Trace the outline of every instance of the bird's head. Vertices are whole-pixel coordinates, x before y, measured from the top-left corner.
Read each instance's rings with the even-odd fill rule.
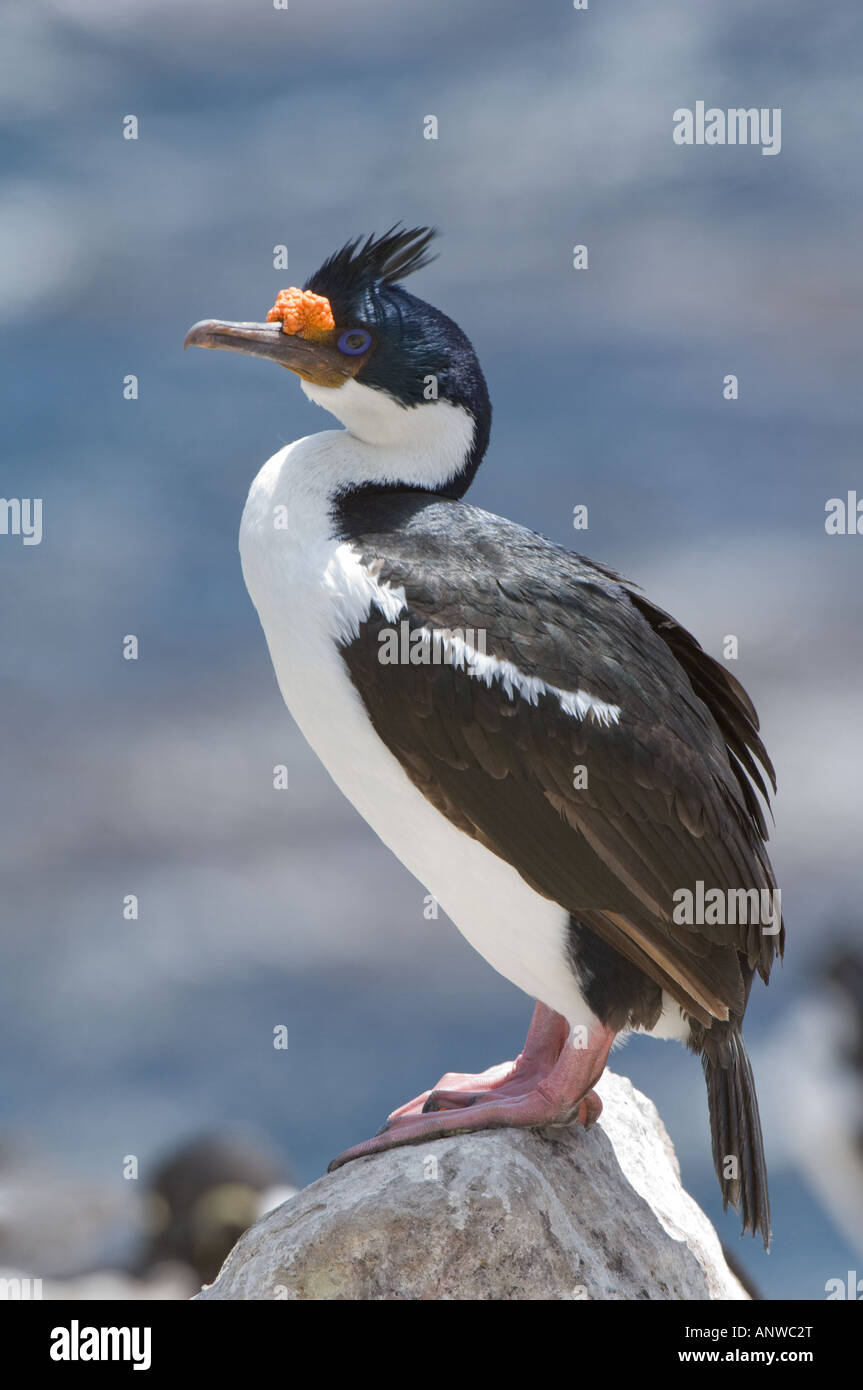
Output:
[[[428,249],[435,230],[393,228],[378,238],[356,239],[328,258],[303,287],[281,291],[266,323],[208,320],[196,323],[187,336],[186,345],[225,349],[267,358],[296,373],[307,396],[331,412],[357,438],[381,451],[381,486],[421,487],[447,496],[461,496],[468,486],[488,444],[491,410],[485,381],[473,347],[458,325],[437,309],[407,292],[399,282],[432,260]]]

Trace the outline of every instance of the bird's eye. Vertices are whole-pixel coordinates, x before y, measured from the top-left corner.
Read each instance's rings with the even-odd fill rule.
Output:
[[[337,341],[338,350],[349,355],[359,355],[367,350],[371,342],[371,334],[364,329],[357,328],[343,331]]]

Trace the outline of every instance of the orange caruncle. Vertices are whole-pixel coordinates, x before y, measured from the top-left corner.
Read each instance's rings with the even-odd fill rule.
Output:
[[[335,327],[329,300],[310,291],[291,287],[279,292],[276,302],[267,315],[267,322],[282,321],[282,331],[310,338],[321,336]]]

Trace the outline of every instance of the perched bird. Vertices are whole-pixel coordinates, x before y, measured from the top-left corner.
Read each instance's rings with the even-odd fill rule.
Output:
[[[678,1039],[703,1058],[715,1161],[724,1201],[739,1208],[744,1229],[769,1238],[769,1204],[758,1105],[740,1027],[756,969],[765,981],[785,936],[781,920],[753,921],[717,906],[715,894],[731,894],[737,905],[775,890],[758,792],[768,797],[759,765],[776,787],[753,707],[739,683],[678,624],[614,572],[462,500],[487,449],[492,413],[475,349],[455,321],[401,287],[401,280],[428,263],[433,230],[393,228],[378,238],[356,239],[331,256],[301,289],[283,290],[265,323],[199,322],[185,343],[262,356],[295,372],[307,397],[330,411],[345,427],[304,437],[275,453],[253,482],[240,525],[243,574],[263,627],[283,697],[304,735],[347,798],[493,967],[538,1001],[519,1059],[475,1076],[452,1074],[392,1114],[379,1135],[345,1152],[332,1165],[397,1145],[486,1126],[591,1123],[602,1109],[594,1090],[616,1036],[635,1030]],[[707,909],[688,922],[684,892]]]

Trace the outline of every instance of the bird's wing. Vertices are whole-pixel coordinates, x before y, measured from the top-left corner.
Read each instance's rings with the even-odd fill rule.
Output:
[[[701,1023],[742,1016],[753,967],[766,978],[783,936],[766,934],[758,923],[688,925],[674,922],[675,891],[682,889],[772,889],[775,885],[764,845],[767,829],[749,777],[763,790],[758,764],[774,777],[757,732],[756,714],[740,685],[678,625],[611,573],[525,530],[471,506],[403,495],[362,500],[343,524],[343,533],[370,574],[406,600],[400,619],[415,631],[454,630],[475,647],[484,632],[487,661],[471,672],[471,662],[386,662],[381,639],[394,625],[376,605],[342,654],[378,734],[428,799],[457,826],[510,863],[536,891],[559,903],[641,968]]]

